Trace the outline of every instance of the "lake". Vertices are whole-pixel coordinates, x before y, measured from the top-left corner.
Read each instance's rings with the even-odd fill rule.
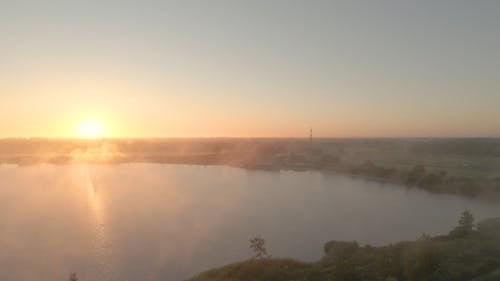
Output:
[[[274,257],[290,257],[313,262],[321,257],[324,243],[330,240],[356,240],[363,244],[381,245],[402,240],[412,240],[423,234],[445,234],[454,226],[461,212],[468,208],[479,219],[500,215],[500,203],[466,199],[451,195],[438,195],[388,184],[366,181],[328,173],[283,171],[279,172],[251,171],[231,167],[147,164],[123,164],[119,165],[46,165],[21,167],[6,165],[0,167],[0,281],[43,281],[66,280],[71,272],[77,272],[81,281],[116,281],[184,280],[203,270],[252,257],[248,240],[259,234],[265,239],[268,252]]]

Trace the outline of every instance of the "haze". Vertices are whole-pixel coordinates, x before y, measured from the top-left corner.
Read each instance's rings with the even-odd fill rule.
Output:
[[[75,130],[85,119],[99,120],[107,137],[204,137],[221,136],[238,137],[259,136],[264,137],[307,136],[309,128],[313,126],[315,135],[327,137],[370,136],[500,136],[499,85],[500,1],[325,1],[17,1],[2,1],[0,8],[0,137],[77,137]]]

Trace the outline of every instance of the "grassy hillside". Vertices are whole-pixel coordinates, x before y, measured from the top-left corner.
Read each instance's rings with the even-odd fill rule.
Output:
[[[394,280],[409,281],[459,281],[466,280],[491,281],[500,280],[500,218],[487,220],[480,223],[475,227],[467,217],[462,216],[458,226],[447,235],[434,237],[424,235],[416,241],[399,243],[381,247],[361,246],[354,242],[348,242],[330,241],[324,245],[324,256],[316,263],[306,263],[290,259],[252,259],[232,264],[202,273],[188,281],[283,281],[299,280],[307,281],[323,280],[340,281],[359,281],[363,280],[384,281]]]

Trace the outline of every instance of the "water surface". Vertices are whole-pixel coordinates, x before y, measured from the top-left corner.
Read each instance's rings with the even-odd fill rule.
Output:
[[[478,219],[500,215],[500,203],[470,200],[450,195],[438,195],[412,189],[317,172],[264,172],[248,171],[230,167],[146,164],[125,164],[121,165],[77,165],[57,166],[47,165],[24,167],[0,165],[0,281],[43,281],[66,280],[70,272],[76,271],[81,281],[116,280],[140,281],[157,280],[182,280],[208,268],[251,257],[248,240],[258,234],[265,238],[268,250],[274,257],[290,257],[310,261],[321,258],[323,244],[329,240],[356,240],[363,244],[379,245],[402,240],[414,239],[422,233],[435,234],[445,233],[454,226],[461,211],[469,208]]]

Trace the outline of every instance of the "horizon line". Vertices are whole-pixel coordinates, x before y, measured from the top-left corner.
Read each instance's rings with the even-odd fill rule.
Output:
[[[277,137],[267,136],[210,136],[182,137],[178,136],[166,137],[159,136],[157,137],[102,137],[96,138],[74,137],[0,137],[0,140],[69,140],[92,141],[117,140],[170,140],[174,139],[181,140],[204,139],[300,139],[309,140],[310,136],[275,136]],[[500,139],[500,136],[324,136],[314,137],[313,135],[313,140],[338,139]]]

